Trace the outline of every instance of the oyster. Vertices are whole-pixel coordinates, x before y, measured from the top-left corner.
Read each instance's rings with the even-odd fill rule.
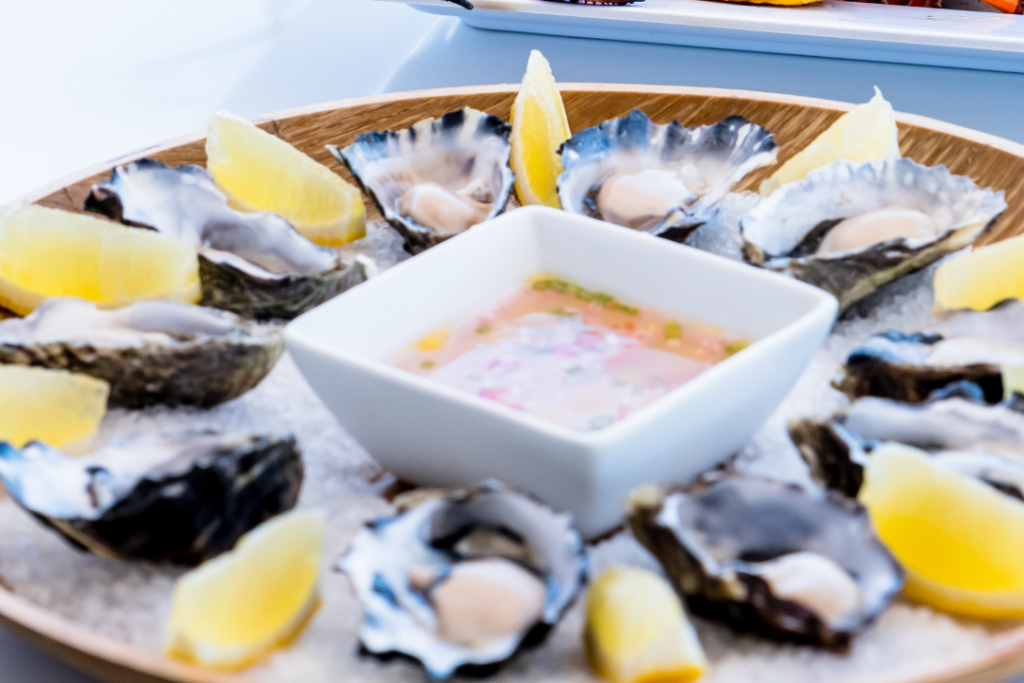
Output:
[[[633,110],[628,115],[579,132],[564,144],[561,152],[564,169],[558,180],[558,190],[563,209],[681,242],[695,229],[715,216],[718,204],[739,181],[754,169],[774,163],[777,155],[777,145],[768,131],[740,116],[731,116],[713,125],[688,128],[676,121],[657,126],[641,111]]]
[[[212,176],[202,167],[188,165],[173,167],[148,158],[115,168],[109,180],[93,187],[84,208],[129,225],[152,229],[175,237],[198,247],[203,297],[201,303],[256,319],[293,318],[367,279],[376,272],[375,265],[362,255],[348,261],[334,249],[318,246],[301,235],[286,219],[269,213],[243,213],[229,207],[225,196],[215,185]]]
[[[784,185],[765,199],[741,221],[745,256],[753,263],[809,283],[835,295],[842,311],[883,285],[928,266],[944,256],[968,246],[993,225],[1006,207],[1002,192],[979,188],[970,178],[952,175],[944,166],[927,167],[906,159],[857,163],[841,160],[810,172],[805,179]]]
[[[79,548],[103,556],[195,565],[231,549],[243,534],[270,518],[295,506],[303,476],[303,465],[294,438],[208,432],[176,434],[148,434],[116,440],[82,458],[73,458],[36,441],[19,450],[0,442],[0,481],[17,504]]]
[[[1014,401],[993,406],[984,404],[982,390],[974,384],[959,383],[917,405],[875,397],[860,397],[844,410],[823,421],[795,420],[789,426],[790,436],[808,466],[815,481],[825,487],[855,498],[863,483],[864,469],[871,451],[880,442],[897,442],[933,452],[951,467],[982,480],[1016,497],[1024,498],[1024,415]]]
[[[903,584],[903,571],[876,537],[864,507],[835,493],[806,492],[795,486],[762,479],[730,476],[703,479],[691,487],[673,489],[650,485],[635,490],[627,500],[627,520],[636,538],[655,555],[694,613],[724,621],[738,630],[754,631],[776,639],[819,645],[839,650],[847,648],[853,636],[867,627],[887,606]]]
[[[328,150],[346,167],[376,204],[382,215],[405,238],[405,249],[414,255],[505,211],[514,185],[514,175],[509,166],[511,125],[497,117],[467,108],[451,112],[437,119],[426,119],[405,130],[366,133],[359,136],[354,144],[343,148],[328,144]]]
[[[850,354],[832,385],[850,397],[876,396],[911,402],[921,402],[936,390],[964,379],[979,385],[988,403],[997,403],[1004,398],[1002,367],[1024,365],[1024,301],[1010,300],[986,312],[965,311],[952,313],[934,322],[923,332],[907,334],[895,331],[881,332],[870,337]]]
[[[70,370],[103,379],[111,385],[110,404],[135,409],[156,404],[210,407],[241,396],[261,382],[274,366],[284,349],[282,330],[269,326],[256,326],[228,312],[179,303],[159,301],[140,302],[112,311],[99,310],[92,302],[73,298],[54,298],[43,303],[28,318],[0,320],[0,363]]]
[[[536,501],[491,481],[473,488],[451,492],[411,493],[397,501],[398,515],[372,522],[358,534],[338,565],[350,578],[366,611],[359,636],[364,649],[375,656],[405,655],[420,662],[432,678],[446,678],[454,674],[484,674],[492,672],[521,649],[539,644],[575,599],[585,580],[586,562],[582,541],[569,515],[557,514]]]

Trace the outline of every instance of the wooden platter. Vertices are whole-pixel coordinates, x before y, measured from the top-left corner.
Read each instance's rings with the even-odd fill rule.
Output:
[[[780,161],[802,148],[851,106],[839,102],[753,92],[698,88],[584,84],[561,85],[571,128],[578,130],[624,114],[637,107],[660,123],[676,118],[687,125],[710,124],[732,114],[740,114],[772,131],[782,150]],[[361,131],[404,128],[424,118],[468,106],[507,118],[519,86],[504,85],[416,92],[329,103],[259,118],[260,126],[346,176],[324,148],[325,143],[348,145]],[[18,596],[0,582],[0,624],[90,675],[112,683],[243,683],[245,675],[224,675],[177,663],[93,633]],[[902,154],[928,165],[945,164],[952,172],[971,176],[979,185],[1005,190],[1009,207],[994,232],[985,237],[987,243],[1024,232],[1024,145],[923,117],[898,114]],[[92,184],[105,180],[112,167],[148,155],[170,164],[206,164],[202,133],[171,141],[78,173],[28,195],[25,201],[78,212]],[[1024,671],[1024,624],[992,628],[999,633],[998,645],[977,660],[934,675],[898,679],[898,683],[997,683]],[[770,171],[764,170],[747,178],[740,190],[754,188]]]

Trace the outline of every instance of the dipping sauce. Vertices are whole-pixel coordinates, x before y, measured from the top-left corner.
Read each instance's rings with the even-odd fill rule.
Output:
[[[555,276],[537,276],[518,292],[493,307],[428,334],[389,360],[392,365],[576,430],[592,432],[614,424],[694,378],[703,371],[748,346],[749,341],[697,321],[671,316],[652,308],[626,305],[610,295],[586,289]]]

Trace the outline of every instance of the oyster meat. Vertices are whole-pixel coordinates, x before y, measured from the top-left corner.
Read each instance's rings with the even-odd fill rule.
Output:
[[[301,235],[286,219],[269,213],[243,213],[229,207],[225,195],[215,186],[213,178],[204,168],[189,165],[173,167],[148,158],[115,168],[109,180],[93,187],[84,208],[129,225],[152,229],[197,246],[203,295],[202,304],[257,319],[291,319],[367,279],[377,271],[374,264],[363,255],[348,259],[332,248],[318,246]]]
[[[294,438],[208,431],[177,434],[148,434],[116,440],[84,457],[74,459],[44,444],[33,441],[21,450],[0,442],[0,481],[17,504],[79,548],[102,556],[196,565],[234,547],[240,536],[268,519],[295,506],[303,477],[303,464]]]
[[[681,242],[695,229],[715,216],[718,204],[735,185],[754,169],[774,163],[777,155],[777,145],[768,131],[740,116],[731,116],[714,125],[688,128],[676,121],[663,125],[654,124],[642,111],[633,110],[628,115],[579,132],[563,145],[561,154],[564,171],[558,179],[558,191],[563,209]]]
[[[404,237],[406,250],[415,255],[506,210],[514,183],[514,175],[509,166],[511,125],[501,119],[470,108],[451,112],[437,119],[426,119],[405,130],[366,133],[358,136],[355,143],[345,148],[328,145],[329,151],[348,168],[368,196],[374,200],[382,216]]]
[[[1016,399],[995,406],[984,404],[981,388],[969,383],[958,383],[922,402],[915,404],[874,397],[863,397],[853,401],[849,407],[823,421],[795,420],[789,426],[790,437],[809,467],[812,478],[824,487],[855,498],[863,483],[864,472],[870,452],[881,442],[897,442],[931,452],[949,466],[986,482],[1016,497],[1024,498],[1024,416]]]
[[[412,493],[396,501],[398,515],[370,523],[355,538],[338,565],[350,578],[366,612],[359,635],[364,650],[381,658],[399,654],[417,660],[432,678],[446,678],[456,673],[480,675],[492,672],[522,649],[539,644],[573,601],[585,582],[586,560],[582,541],[569,515],[555,513],[537,501],[490,481],[473,488],[449,492]]]
[[[148,301],[109,311],[98,309],[94,303],[74,298],[53,298],[41,304],[28,318],[0,320],[0,362],[80,372],[106,381],[111,385],[110,404],[137,409],[156,404],[210,407],[238,397],[258,385],[272,369],[285,348],[281,330],[271,326],[257,326],[228,312],[174,302]]]
[[[756,206],[741,222],[745,256],[750,262],[815,285],[835,295],[843,311],[881,286],[925,267],[945,256],[971,244],[994,224],[1006,207],[1002,192],[979,188],[970,178],[952,175],[944,166],[926,167],[906,158],[858,163],[841,160],[810,172],[804,180],[785,184]]]
[[[904,583],[903,571],[875,535],[865,508],[835,493],[809,492],[792,485],[762,479],[722,475],[706,478],[687,488],[641,487],[627,499],[627,521],[637,539],[655,555],[673,583],[694,613],[723,621],[739,630],[752,631],[773,638],[842,650],[884,610]]]
[[[966,311],[953,312],[939,319],[921,333],[907,333],[888,331],[873,335],[850,353],[832,385],[850,397],[876,396],[911,402],[921,402],[936,390],[964,379],[978,385],[989,403],[997,403],[1004,398],[1002,367],[1024,365],[1024,301],[1009,300],[986,312]]]

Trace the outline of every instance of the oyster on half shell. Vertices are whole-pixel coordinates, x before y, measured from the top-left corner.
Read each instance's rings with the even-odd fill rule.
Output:
[[[904,159],[857,163],[841,160],[810,172],[804,180],[786,184],[759,203],[741,222],[745,256],[750,262],[807,282],[835,295],[844,311],[882,285],[922,269],[946,255],[970,245],[995,223],[1007,206],[1002,192],[979,188],[970,178],[952,175],[944,166],[929,167]]]
[[[42,367],[84,373],[106,381],[111,385],[110,404],[137,409],[155,404],[209,407],[237,398],[259,384],[272,369],[284,350],[282,330],[271,326],[257,326],[228,312],[174,302],[148,301],[109,311],[98,309],[94,303],[74,298],[50,298],[25,319],[14,318],[0,321],[0,363]]]
[[[328,144],[328,149],[353,175],[368,196],[372,197],[383,217],[404,237],[406,251],[415,255],[506,210],[514,183],[514,175],[509,166],[511,125],[501,119],[470,108],[451,112],[437,119],[426,119],[405,130],[366,133],[358,136],[355,143],[344,148]]]
[[[150,434],[118,439],[82,458],[73,458],[36,441],[19,450],[0,442],[0,481],[16,503],[78,548],[103,556],[195,565],[233,548],[242,535],[268,519],[295,506],[305,469],[293,437],[207,432],[175,434]]]
[[[144,159],[115,168],[109,180],[93,187],[84,208],[132,226],[153,229],[198,247],[203,297],[201,303],[256,319],[293,318],[375,275],[375,265],[363,255],[348,261],[334,249],[318,246],[300,234],[286,219],[269,213],[244,213],[228,207],[227,199],[204,168],[188,165],[173,167],[152,159]]]
[[[774,481],[736,476],[720,476],[699,481],[691,487],[673,489],[650,485],[633,491],[627,500],[627,521],[636,538],[655,555],[693,613],[723,621],[738,630],[753,631],[775,639],[819,645],[838,650],[847,649],[853,636],[867,628],[903,586],[903,571],[875,535],[865,508],[835,493],[812,492]]]
[[[688,128],[676,121],[663,125],[654,124],[642,111],[633,110],[628,115],[576,133],[562,147],[561,156],[564,169],[558,180],[558,191],[563,209],[681,242],[695,229],[715,216],[718,204],[735,185],[754,169],[775,163],[778,147],[768,131],[740,116],[731,116],[713,125]]]
[[[973,382],[980,387],[987,402],[996,404],[1004,398],[1002,371],[1003,366],[1024,366],[1024,301],[1009,300],[986,312],[958,311],[945,315],[917,334],[888,331],[873,335],[849,354],[832,385],[850,397],[876,396],[911,402],[921,402],[936,390],[962,380]]]
[[[1024,499],[1024,414],[1014,400],[993,406],[983,403],[980,387],[963,382],[937,393],[922,403],[915,404],[874,397],[863,397],[853,401],[849,407],[824,420],[795,420],[789,424],[790,437],[808,466],[812,477],[819,485],[855,498],[863,484],[864,470],[872,450],[881,442],[896,442],[929,451],[950,467],[981,480],[1014,497]]]
[[[338,565],[350,578],[365,611],[359,637],[364,650],[376,656],[404,655],[418,661],[432,678],[447,678],[455,673],[481,675],[492,672],[522,649],[539,644],[573,601],[585,582],[586,560],[583,543],[569,515],[557,514],[537,501],[489,481],[474,488],[447,492],[413,492],[397,500],[398,515],[371,522],[355,538]]]

